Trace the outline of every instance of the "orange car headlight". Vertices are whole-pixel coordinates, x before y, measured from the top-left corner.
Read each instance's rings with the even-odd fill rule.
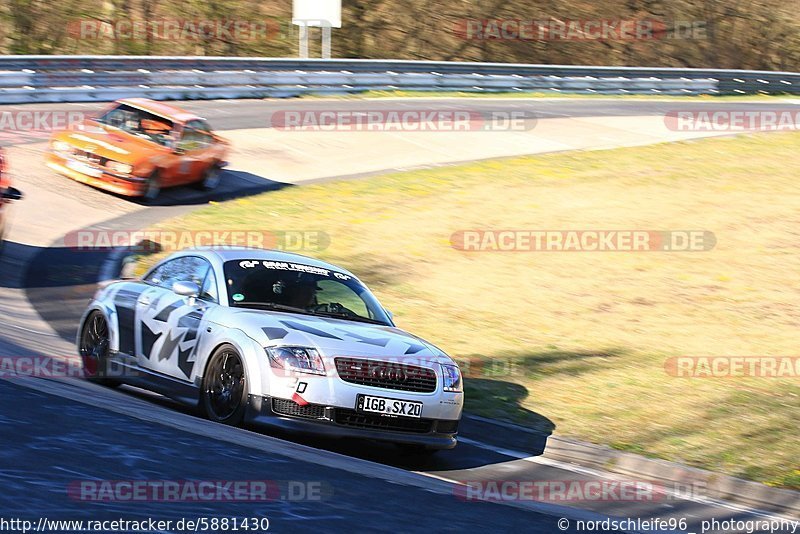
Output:
[[[54,151],[59,152],[69,152],[71,147],[69,143],[62,141],[56,141],[52,142],[51,146]]]
[[[113,161],[108,161],[106,165],[108,169],[114,172],[121,174],[129,174],[133,171],[133,166],[129,164]]]

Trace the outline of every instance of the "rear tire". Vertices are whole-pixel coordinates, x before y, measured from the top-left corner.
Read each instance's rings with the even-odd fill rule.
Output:
[[[243,359],[232,345],[226,344],[218,348],[210,357],[202,383],[200,407],[204,416],[212,421],[233,426],[239,426],[243,421],[248,405],[248,381]]]
[[[213,191],[218,187],[221,181],[221,176],[222,170],[216,162],[206,169],[203,175],[203,179],[196,184],[198,188],[205,191]]]
[[[109,329],[105,318],[101,312],[95,310],[87,318],[82,328],[79,349],[79,353],[83,361],[84,373],[87,380],[110,387],[116,387],[120,385],[119,381],[108,378]]]

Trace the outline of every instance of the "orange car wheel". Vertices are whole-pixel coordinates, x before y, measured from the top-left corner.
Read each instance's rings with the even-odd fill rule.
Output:
[[[160,182],[160,178],[157,171],[152,174],[148,180],[146,188],[144,193],[142,197],[146,202],[151,202],[155,200],[160,193],[161,187]]]
[[[215,163],[208,167],[203,176],[202,180],[197,183],[200,189],[207,191],[215,190],[221,181],[221,168]]]

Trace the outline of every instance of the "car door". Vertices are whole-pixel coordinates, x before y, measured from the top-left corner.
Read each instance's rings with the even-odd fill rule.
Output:
[[[184,126],[178,146],[181,156],[181,166],[178,173],[181,183],[192,183],[200,180],[208,166],[212,163],[214,139],[202,121],[194,120],[187,122]]]
[[[200,335],[204,316],[210,306],[216,305],[216,283],[210,263],[204,258],[197,256],[183,256],[167,261],[154,269],[145,279],[149,286],[148,290],[142,293],[137,302],[135,325],[137,354],[137,363],[142,367],[160,374],[186,381],[191,377],[196,357],[194,352]],[[198,298],[194,299],[173,293],[172,286],[177,282],[193,282],[201,289]]]

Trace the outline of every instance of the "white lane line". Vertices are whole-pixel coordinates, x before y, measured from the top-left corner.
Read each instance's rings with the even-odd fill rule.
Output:
[[[54,337],[59,337],[59,335],[55,333],[49,332],[40,331],[24,327],[9,323],[3,325],[4,327],[8,327],[26,332],[43,336]]]
[[[500,501],[480,499],[476,499],[476,502],[488,502],[523,509],[548,515],[555,517],[566,518],[574,520],[583,520],[589,522],[596,522],[608,519],[621,519],[605,514],[586,509],[558,504],[547,503],[535,500],[525,501]],[[414,473],[441,481],[453,485],[453,496],[456,497],[456,487],[468,487],[467,483],[437,474],[421,471],[411,471]],[[624,532],[627,534],[653,534],[629,530]],[[465,441],[463,438],[458,441]]]
[[[460,442],[532,463],[538,464],[567,471],[606,479],[625,480],[623,475],[605,472],[540,456],[534,456],[521,452],[494,446],[468,438],[458,437]],[[787,516],[783,516],[727,502],[709,498],[684,496],[677,493],[676,491],[664,488],[665,493],[679,500],[688,501],[704,505],[711,505],[729,509],[736,512],[746,513],[767,519],[790,521],[794,520]]]

